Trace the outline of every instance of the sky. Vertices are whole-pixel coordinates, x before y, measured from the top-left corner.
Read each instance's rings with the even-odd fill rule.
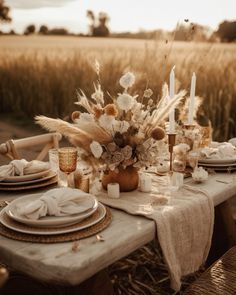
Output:
[[[34,24],[38,26],[45,24],[49,27],[65,27],[70,31],[76,33],[88,33],[88,20],[85,13],[88,9],[92,10],[96,13],[102,12],[106,12],[110,17],[109,27],[112,32],[119,32],[128,31],[135,32],[141,30],[153,30],[159,28],[167,30],[171,30],[175,28],[177,22],[181,22],[185,19],[205,25],[209,26],[213,29],[216,29],[219,23],[225,19],[232,20],[236,20],[236,0],[5,0],[5,2],[11,9],[11,16],[13,20],[11,24],[7,24],[1,25],[1,30],[8,31],[6,30],[13,29],[17,32],[21,33],[28,24]]]

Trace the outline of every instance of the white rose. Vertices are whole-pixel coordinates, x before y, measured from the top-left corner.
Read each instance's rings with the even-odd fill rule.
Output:
[[[102,146],[98,143],[99,142],[94,141],[90,144],[90,147],[91,151],[95,158],[100,158],[103,152]]]
[[[109,115],[104,114],[102,115],[101,115],[98,121],[99,121],[100,126],[106,130],[111,130],[114,123],[115,119],[114,117]]]
[[[126,89],[130,87],[132,87],[135,82],[135,77],[133,73],[129,72],[128,72],[121,77],[119,82],[122,87]]]
[[[122,110],[126,111],[126,112],[130,110],[134,104],[135,99],[133,99],[135,98],[129,95],[130,94],[123,93],[118,96],[117,101],[118,107]]]

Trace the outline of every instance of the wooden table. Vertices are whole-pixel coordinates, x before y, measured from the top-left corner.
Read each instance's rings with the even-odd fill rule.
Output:
[[[55,283],[77,285],[101,270],[120,259],[154,239],[155,235],[155,226],[153,221],[137,216],[132,216],[118,210],[112,209],[113,220],[110,226],[101,233],[105,241],[101,242],[97,241],[95,237],[92,237],[79,241],[79,249],[76,253],[72,251],[72,242],[61,243],[57,244],[42,244],[22,242],[13,240],[0,236],[0,258],[2,262],[18,271],[42,280]],[[232,239],[236,242],[236,237],[232,223],[228,216],[228,207],[226,201],[236,194],[236,183],[234,175],[224,174],[218,174],[213,176],[204,184],[197,184],[198,187],[207,191],[214,201],[215,206],[219,205],[222,210],[222,216]],[[0,201],[5,200],[11,200],[26,194],[4,193],[0,192]]]

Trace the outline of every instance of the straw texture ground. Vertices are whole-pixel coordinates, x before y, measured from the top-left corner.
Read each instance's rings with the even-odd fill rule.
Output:
[[[198,272],[192,275],[185,277],[180,292],[173,291],[169,286],[170,282],[168,274],[159,246],[154,241],[136,251],[125,258],[115,263],[109,267],[109,272],[113,285],[115,295],[151,295],[182,295],[185,289],[203,273],[204,269],[199,270]]]

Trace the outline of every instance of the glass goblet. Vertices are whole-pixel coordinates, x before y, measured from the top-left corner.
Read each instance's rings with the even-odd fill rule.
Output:
[[[176,154],[174,155],[173,170],[176,172],[183,172],[181,173],[185,172],[186,167],[186,163],[187,159],[186,158],[186,154],[180,153],[182,154]]]
[[[70,183],[70,174],[76,170],[77,162],[77,149],[72,147],[64,147],[66,148],[61,148],[58,150],[59,166],[60,170],[66,174],[67,176],[67,182],[66,186],[72,186]]]
[[[197,151],[190,151],[188,155],[188,162],[190,166],[193,170],[198,166],[199,154]]]

